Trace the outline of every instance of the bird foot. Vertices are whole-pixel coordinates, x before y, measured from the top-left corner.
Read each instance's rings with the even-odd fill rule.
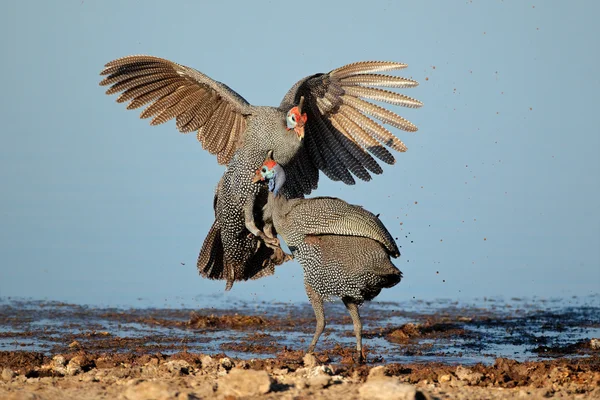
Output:
[[[353,354],[352,358],[355,363],[360,365],[365,364],[365,359],[364,350],[360,350],[362,351],[355,351]]]
[[[280,265],[284,263],[293,259],[293,256],[284,252],[280,247],[273,247],[274,252],[272,256],[271,257],[272,262],[276,265]],[[266,246],[270,247],[269,245]]]

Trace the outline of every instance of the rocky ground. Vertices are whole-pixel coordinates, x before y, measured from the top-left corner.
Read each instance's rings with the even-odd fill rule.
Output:
[[[94,355],[81,351],[57,355],[51,358],[40,353],[15,351],[17,352],[0,352],[0,363],[3,367],[0,385],[0,398],[9,400],[24,399],[198,399],[208,398],[231,399],[242,398],[265,399],[395,399],[498,399],[521,398],[600,398],[600,358],[593,357],[577,360],[561,360],[521,363],[507,359],[497,359],[493,365],[455,366],[434,363],[420,364],[391,364],[375,366],[361,366],[350,363],[331,363],[327,356],[320,354],[303,356],[300,351],[279,353],[276,358],[243,360],[217,355],[213,356],[183,352],[167,356],[159,354],[138,356],[130,353]]]
[[[342,306],[331,305],[328,310],[328,326],[315,355],[303,354],[314,328],[314,318],[310,307],[270,304],[232,309],[171,308],[167,309],[127,309],[97,308],[54,302],[0,301],[0,399],[200,399],[204,398],[309,399],[429,399],[600,398],[600,310],[594,297],[592,304],[528,303],[519,300],[509,304],[489,303],[465,307],[453,303],[371,304],[362,309],[367,365],[357,365],[353,360],[354,339],[350,320]]]

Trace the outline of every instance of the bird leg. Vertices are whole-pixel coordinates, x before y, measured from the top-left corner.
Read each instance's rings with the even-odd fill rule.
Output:
[[[305,283],[305,289],[310,301],[314,311],[316,318],[316,330],[310,345],[306,353],[313,353],[316,345],[326,325],[324,313],[323,298],[312,289],[309,285]]]
[[[343,299],[344,304],[349,312],[352,319],[357,343],[356,348],[356,358],[358,363],[361,364],[365,362],[365,358],[363,353],[362,342],[362,324],[359,313],[358,305],[350,300],[348,299]]]
[[[277,259],[281,258],[281,263],[288,261],[293,260],[293,255],[285,253],[280,247],[280,243],[278,240],[277,246],[273,246],[265,242],[268,247],[272,248],[277,256]],[[269,238],[277,238],[273,231],[273,226],[272,222],[265,222],[263,229],[264,234]]]
[[[251,197],[244,206],[245,225],[248,230],[253,235],[258,237],[262,239],[266,245],[274,249],[276,247],[280,247],[279,239],[275,237],[268,237],[264,232],[257,228],[254,218],[254,211],[253,213],[254,205],[254,199],[255,198]]]

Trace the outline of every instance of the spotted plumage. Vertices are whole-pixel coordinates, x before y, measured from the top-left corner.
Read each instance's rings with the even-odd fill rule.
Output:
[[[203,276],[214,279],[225,279],[229,289],[234,281],[256,278],[273,273],[274,267],[288,259],[276,242],[262,233],[262,221],[255,219],[266,200],[267,190],[251,182],[254,171],[261,165],[269,149],[273,149],[275,159],[288,170],[287,182],[280,192],[288,198],[302,197],[317,187],[320,169],[331,179],[354,185],[354,176],[369,181],[372,173],[379,174],[383,171],[375,158],[391,165],[396,161],[386,147],[399,151],[406,151],[404,144],[382,125],[386,124],[407,131],[417,131],[416,126],[392,112],[367,100],[374,100],[411,108],[420,107],[420,102],[407,96],[380,88],[410,88],[419,84],[413,80],[379,73],[406,68],[404,63],[372,61],[353,63],[324,74],[311,75],[297,82],[287,93],[278,108],[253,106],[226,85],[214,80],[194,69],[158,57],[135,55],[108,62],[101,74],[106,77],[99,84],[110,86],[106,94],[121,93],[116,102],[128,102],[128,110],[145,106],[141,118],[152,118],[151,125],[157,125],[175,118],[177,129],[184,133],[195,132],[203,147],[216,156],[219,164],[227,164],[227,168],[217,188],[215,199],[215,221],[206,238],[198,259],[198,269]]]
[[[270,158],[257,173],[254,181],[265,180],[269,183],[270,194],[262,215],[267,225],[264,232],[269,232],[271,224],[283,238],[303,269],[305,287],[317,319],[317,328],[308,351],[312,352],[325,326],[323,301],[333,298],[341,298],[348,309],[353,320],[357,344],[357,356],[362,361],[362,327],[358,307],[365,301],[371,300],[379,294],[382,289],[392,287],[400,281],[402,274],[391,262],[390,257],[399,257],[400,253],[394,240],[378,217],[359,206],[351,205],[338,198],[326,197],[319,197],[307,199],[288,199],[275,193],[285,180],[286,172],[280,165],[272,165]]]

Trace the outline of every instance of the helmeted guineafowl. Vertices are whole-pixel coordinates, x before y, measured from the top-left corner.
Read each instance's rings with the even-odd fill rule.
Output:
[[[315,313],[317,321],[316,330],[308,351],[312,352],[325,326],[323,302],[330,298],[341,298],[352,317],[357,345],[357,354],[359,361],[363,361],[362,344],[362,326],[358,307],[365,301],[373,300],[383,288],[393,287],[401,280],[402,274],[391,262],[390,257],[397,258],[400,254],[396,243],[378,217],[359,206],[351,205],[340,199],[329,197],[320,197],[304,199],[287,199],[279,193],[287,177],[283,168],[271,159],[267,159],[261,169],[257,171],[254,181],[267,180],[270,193],[263,214],[266,225],[265,233],[271,234],[271,224],[283,238],[292,252],[303,268],[305,288]]]

